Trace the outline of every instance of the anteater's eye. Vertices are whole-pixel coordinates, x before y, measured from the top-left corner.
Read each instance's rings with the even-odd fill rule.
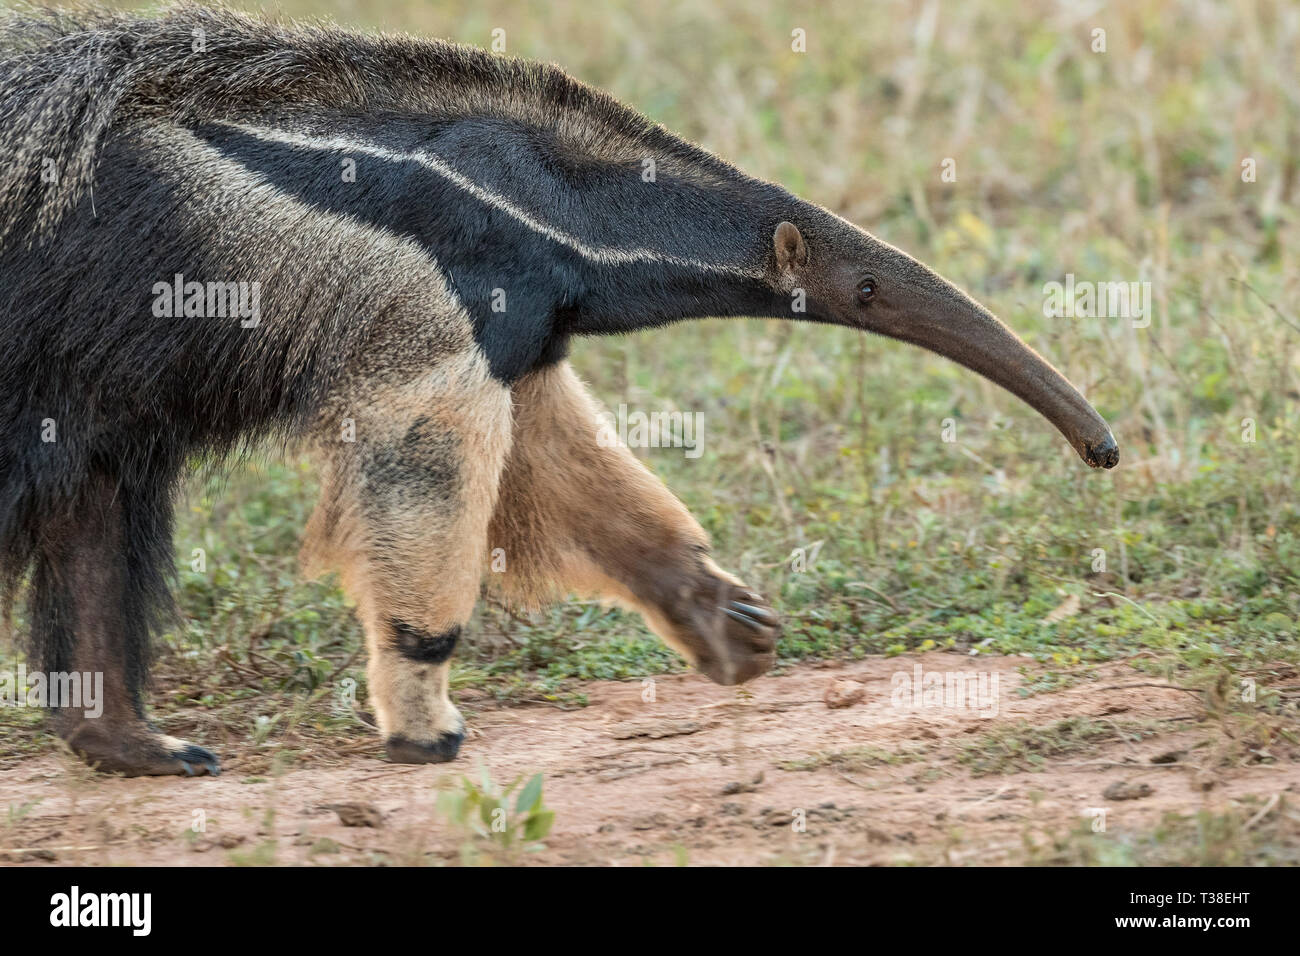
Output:
[[[866,277],[860,281],[858,288],[857,295],[860,302],[865,304],[875,297],[878,286],[876,280],[872,277]]]

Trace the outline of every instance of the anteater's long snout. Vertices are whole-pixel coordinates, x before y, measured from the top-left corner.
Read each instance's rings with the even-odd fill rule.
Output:
[[[1084,456],[1085,461],[1091,466],[1109,469],[1115,467],[1119,459],[1119,451],[1117,443],[1112,434],[1108,434],[1101,442],[1089,447]]]
[[[1034,351],[995,316],[957,288],[939,279],[943,288],[936,290],[932,284],[904,317],[900,316],[886,332],[942,355],[978,373],[1016,395],[1040,413],[1060,431],[1083,460],[1093,468],[1112,468],[1119,462],[1119,447],[1106,421],[1061,373]]]

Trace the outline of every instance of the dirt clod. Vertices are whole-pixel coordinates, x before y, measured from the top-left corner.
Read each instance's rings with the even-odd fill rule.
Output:
[[[362,827],[377,828],[383,826],[383,816],[376,807],[368,803],[348,802],[323,805],[324,809],[333,810],[342,824],[347,827]]]
[[[834,678],[827,686],[823,698],[827,707],[831,709],[840,709],[850,707],[862,701],[866,693],[866,688],[862,683],[842,678]]]
[[[731,781],[724,786],[720,792],[724,795],[731,795],[756,791],[762,783],[764,779],[764,771],[759,771],[750,781]]]
[[[1154,792],[1152,787],[1145,783],[1132,783],[1125,781],[1116,781],[1105,788],[1102,795],[1107,800],[1118,801],[1140,799],[1149,796]]]

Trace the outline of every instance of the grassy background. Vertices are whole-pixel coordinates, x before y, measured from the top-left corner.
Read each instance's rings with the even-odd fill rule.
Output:
[[[761,177],[778,181],[907,250],[969,290],[1060,367],[1112,423],[1123,457],[1114,473],[1090,472],[1043,419],[982,379],[928,353],[842,330],[775,322],[702,322],[625,338],[576,342],[573,364],[609,405],[704,412],[704,455],[692,460],[669,448],[640,452],[712,533],[720,561],[771,596],[787,619],[781,659],[886,653],[939,646],[1031,655],[1050,665],[1041,690],[1080,678],[1091,662],[1120,658],[1231,700],[1240,678],[1258,679],[1263,715],[1294,717],[1300,582],[1300,525],[1293,494],[1297,463],[1298,239],[1300,10],[1285,3],[1144,2],[1078,6],[1043,2],[833,2],[798,10],[773,0],[555,2],[292,0],[281,11],[489,45],[493,28],[504,28],[509,53],[552,61]],[[177,552],[183,626],[168,636],[159,677],[159,723],[219,747],[225,738],[303,747],[350,724],[330,703],[345,678],[366,698],[359,629],[334,582],[302,582],[294,559],[315,486],[301,463],[266,458],[191,483],[180,517]],[[485,605],[454,665],[461,692],[581,704],[576,679],[637,677],[683,666],[631,616],[573,602],[528,619]],[[1070,273],[1092,281],[1151,281],[1155,314],[1145,330],[1124,319],[1045,319],[1042,285]],[[790,553],[821,541],[814,568],[794,573]],[[207,573],[189,571],[192,548],[207,550]],[[793,29],[806,30],[807,53],[791,52]],[[30,713],[0,710],[0,722],[33,722]],[[1241,181],[1245,157],[1257,161],[1257,182]],[[945,158],[956,160],[957,182],[940,181]],[[1091,50],[1093,29],[1106,30],[1106,53]],[[957,442],[941,440],[946,418],[956,420]],[[1246,418],[1255,420],[1255,442],[1242,441]],[[1095,549],[1105,550],[1106,571],[1093,571]],[[22,733],[14,748],[49,743]],[[208,708],[171,707],[198,697]]]

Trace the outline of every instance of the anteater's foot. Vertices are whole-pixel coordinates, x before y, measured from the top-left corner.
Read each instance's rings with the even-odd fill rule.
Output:
[[[412,740],[400,734],[390,735],[385,742],[386,753],[392,762],[412,764],[448,762],[455,759],[465,735],[463,731],[452,733],[443,733],[433,739],[426,741]]]
[[[93,768],[103,773],[118,773],[127,776],[168,775],[194,776],[220,773],[219,760],[214,754],[199,746],[157,732],[144,722],[123,725],[84,719],[61,734],[74,752]]]
[[[775,662],[775,644],[780,632],[779,617],[760,595],[713,566],[697,577],[692,584],[679,591],[679,599],[667,613],[674,632],[670,643],[684,645],[698,670],[715,682],[726,685],[743,683],[768,671]]]
[[[775,662],[775,644],[780,632],[779,618],[767,602],[757,593],[743,588],[733,588],[724,602],[715,605],[714,615],[720,611],[725,619],[721,622],[725,639],[725,649],[723,654],[702,658],[699,663],[700,670],[713,681],[726,685],[743,683],[767,672]]]

